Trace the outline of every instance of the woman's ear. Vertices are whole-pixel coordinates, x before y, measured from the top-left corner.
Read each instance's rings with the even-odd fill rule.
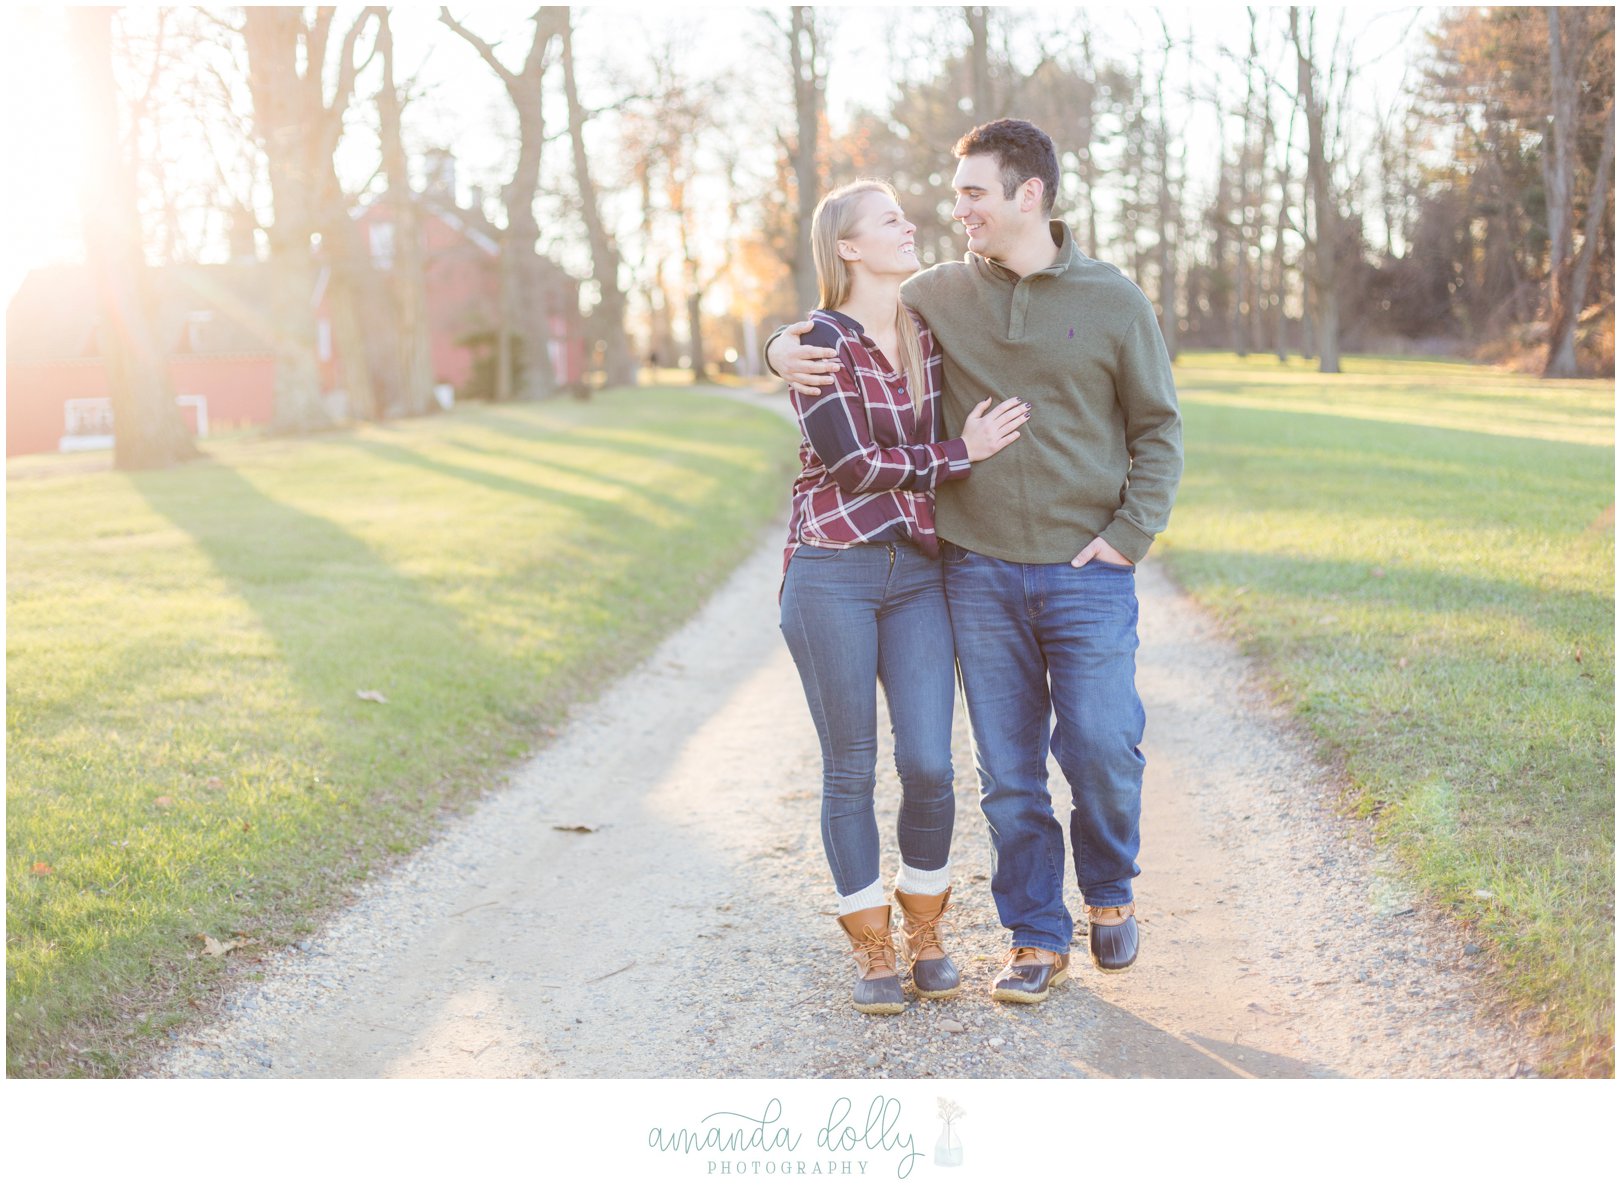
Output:
[[[837,254],[841,259],[849,261],[859,260],[860,256],[859,250],[847,241],[839,240],[836,245]]]

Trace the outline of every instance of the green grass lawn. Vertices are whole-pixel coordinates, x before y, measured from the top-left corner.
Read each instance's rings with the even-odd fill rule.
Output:
[[[293,441],[242,440],[211,446],[208,460],[154,474],[93,472],[78,458],[16,459],[8,474],[7,1069],[12,1075],[112,1074],[217,983],[219,970],[297,937],[375,863],[424,842],[437,822],[533,746],[573,703],[624,671],[701,603],[780,512],[795,461],[793,429],[781,418],[722,399],[657,389],[540,406],[504,406]],[[223,958],[205,955],[202,937],[256,941]]]
[[[1608,381],[1548,381],[1462,364],[1352,357],[1339,376],[1319,376],[1309,361],[1185,354],[1177,369],[1185,420],[1186,474],[1161,555],[1192,594],[1225,618],[1269,668],[1281,694],[1342,764],[1362,810],[1374,813],[1425,886],[1481,928],[1509,993],[1561,1039],[1561,1073],[1613,1073],[1614,957],[1614,676],[1613,385]]]

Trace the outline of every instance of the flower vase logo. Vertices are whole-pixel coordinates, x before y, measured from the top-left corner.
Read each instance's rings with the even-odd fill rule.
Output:
[[[939,1166],[955,1167],[963,1164],[963,1152],[961,1140],[954,1130],[953,1123],[964,1115],[965,1111],[954,1101],[944,1098],[939,1098],[937,1112],[943,1123],[943,1127],[935,1147],[934,1163]]]

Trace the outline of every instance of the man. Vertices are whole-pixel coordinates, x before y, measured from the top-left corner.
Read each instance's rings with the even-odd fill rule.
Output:
[[[954,217],[967,231],[966,259],[937,265],[905,282],[902,297],[927,320],[943,353],[947,433],[957,434],[969,410],[986,397],[1019,396],[1035,406],[1020,443],[977,465],[968,481],[943,486],[936,496],[946,587],[981,791],[994,849],[992,891],[1002,923],[1012,934],[1007,961],[991,986],[995,1000],[1035,1004],[1066,978],[1074,923],[1064,903],[1064,836],[1051,807],[1046,778],[1049,747],[1072,788],[1069,837],[1087,910],[1091,956],[1103,971],[1124,970],[1135,958],[1139,946],[1132,886],[1138,854],[1144,715],[1134,684],[1137,612],[1133,570],[1167,523],[1182,467],[1180,420],[1170,366],[1152,305],[1119,270],[1080,254],[1064,222],[1050,219],[1058,178],[1057,157],[1049,136],[1024,120],[997,120],[974,129],[957,142]],[[798,345],[801,322],[768,344],[772,370],[807,391],[828,383],[827,349]]]

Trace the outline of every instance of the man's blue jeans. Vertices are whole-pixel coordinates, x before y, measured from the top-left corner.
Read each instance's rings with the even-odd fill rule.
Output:
[[[954,818],[951,724],[955,689],[952,634],[941,581],[941,564],[907,543],[858,545],[838,550],[801,545],[790,562],[781,598],[781,630],[798,669],[821,743],[823,765],[822,838],[837,890],[844,897],[879,879],[879,838],[873,803],[877,759],[876,688],[882,682],[889,708],[902,795],[897,824],[899,851],[907,867],[935,872],[948,862]]]
[[[1143,757],[1139,749],[1146,720],[1135,686],[1138,609],[1133,568],[1094,560],[1085,565],[1008,563],[948,543],[943,545],[945,581],[981,789],[981,800],[993,843],[992,893],[1003,925],[1012,931],[1012,943],[1068,953],[1074,922],[1064,904],[1064,837],[1051,806],[1047,783],[1049,746],[1071,787],[1070,837],[1079,885],[1089,906],[1130,904],[1138,850]]]

